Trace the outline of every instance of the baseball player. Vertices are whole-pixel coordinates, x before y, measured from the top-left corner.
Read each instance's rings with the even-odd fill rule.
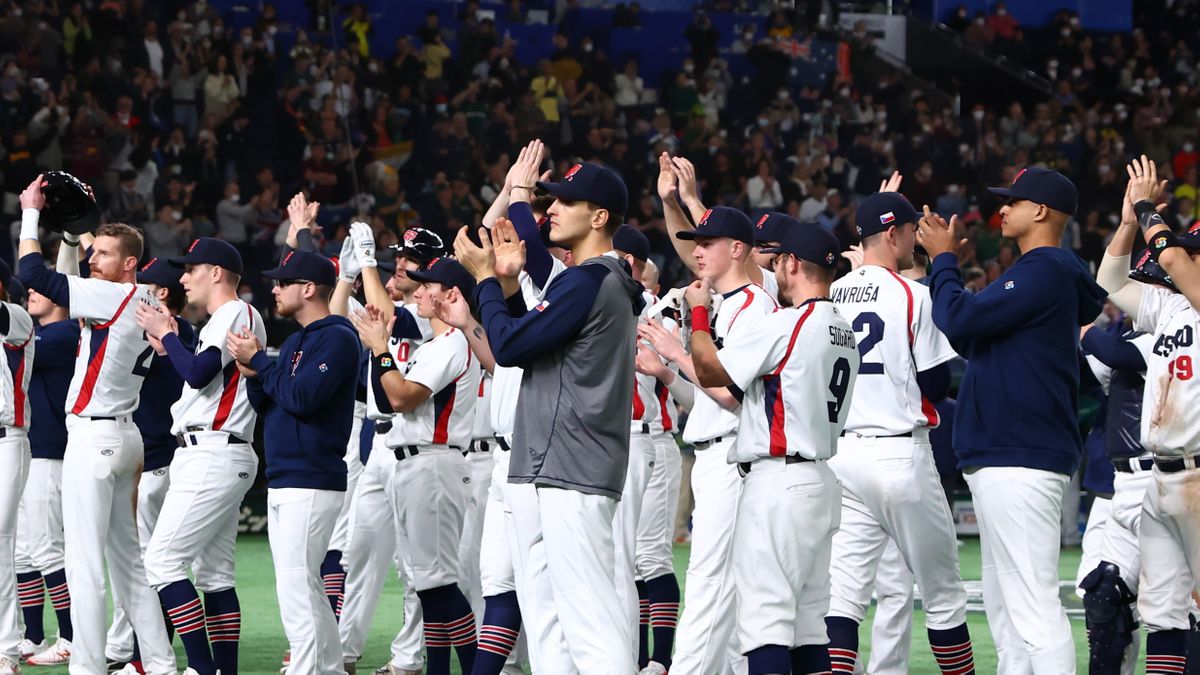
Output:
[[[1084,539],[1084,558],[1081,562],[1078,585],[1083,593],[1089,639],[1090,671],[1102,675],[1134,672],[1140,643],[1135,610],[1141,560],[1138,544],[1138,527],[1146,488],[1151,482],[1152,455],[1140,443],[1141,410],[1146,360],[1154,345],[1154,336],[1134,331],[1121,333],[1088,325],[1082,331],[1082,343],[1089,365],[1107,394],[1103,420],[1093,432],[1103,452],[1099,459],[1114,468],[1107,498],[1096,495]]]
[[[370,350],[380,370],[381,394],[402,419],[387,435],[386,442],[397,460],[391,488],[399,545],[409,553],[413,574],[412,583],[421,601],[429,674],[446,675],[450,672],[450,649],[453,645],[463,672],[472,670],[476,647],[475,617],[458,584],[458,551],[469,490],[469,472],[463,452],[471,440],[480,371],[463,333],[435,318],[434,305],[454,293],[468,298],[475,287],[472,278],[460,264],[449,258],[436,258],[421,270],[408,272],[409,278],[422,284],[414,294],[420,316],[431,320],[434,336],[411,353],[404,373],[400,373],[388,347],[389,330],[379,309],[372,307],[351,317],[365,346]]]
[[[28,392],[32,418],[39,422],[28,427],[32,458],[25,489],[22,494],[17,534],[16,571],[25,629],[21,658],[60,659],[63,653],[69,661],[73,636],[70,614],[70,597],[64,565],[62,509],[62,460],[67,438],[64,404],[75,363],[75,350],[79,344],[80,327],[78,321],[70,320],[67,308],[58,306],[41,294],[31,290],[28,294],[28,311],[37,323],[35,330],[37,345]],[[54,644],[47,647],[43,625],[43,602],[47,591],[56,615],[59,635]]]
[[[1200,228],[1193,226],[1188,232],[1174,235],[1154,207],[1167,181],[1159,181],[1155,164],[1144,156],[1128,165],[1130,180],[1126,196],[1147,241],[1152,260],[1162,267],[1179,292],[1158,286],[1128,281],[1129,252],[1137,232],[1125,218],[1109,246],[1098,276],[1113,303],[1134,318],[1134,329],[1148,331],[1155,341],[1147,357],[1140,430],[1142,444],[1153,453],[1152,485],[1148,486],[1137,528],[1142,560],[1137,609],[1146,628],[1146,673],[1177,673],[1186,670],[1190,599],[1200,586],[1200,557],[1197,553],[1198,525],[1193,497],[1197,471],[1195,450],[1199,442],[1187,411],[1196,399],[1194,365],[1200,357],[1195,336],[1200,300],[1200,270],[1195,259],[1200,251]]]
[[[344,673],[336,621],[324,595],[324,587],[319,574],[346,485],[346,466],[342,458],[349,440],[360,345],[348,320],[329,314],[328,300],[337,281],[333,263],[315,252],[294,250],[286,254],[278,267],[263,274],[277,283],[274,292],[278,314],[295,318],[302,328],[281,344],[278,359],[271,361],[255,334],[227,332],[227,348],[236,361],[251,404],[263,418],[268,487],[268,526],[281,616],[290,647],[290,673]]]
[[[475,614],[478,629],[481,625],[484,609],[480,575],[480,562],[483,522],[486,516],[487,498],[490,489],[492,472],[495,463],[492,452],[496,445],[494,432],[491,425],[490,404],[492,389],[492,376],[475,359],[480,371],[472,428],[472,438],[466,454],[471,489],[468,498],[459,550],[460,570],[460,584]]]
[[[778,301],[779,297],[777,281],[769,268],[772,256],[760,252],[762,247],[778,242],[782,231],[789,225],[798,222],[784,214],[777,212],[765,212],[756,219],[753,246],[745,261],[746,276],[750,281],[766,290],[770,297]],[[674,175],[674,189],[682,206],[687,209],[692,221],[698,223],[703,217],[708,208],[700,201],[694,165],[684,157],[671,157],[665,152],[659,157],[660,169],[659,190],[661,199],[666,200],[662,193],[666,187],[665,174]],[[694,274],[701,276],[692,253],[692,245],[673,237],[672,242],[679,256]],[[686,220],[676,224],[681,229],[687,229]],[[672,226],[668,221],[668,231],[673,234]]]
[[[124,224],[107,224],[98,229],[89,263],[91,278],[74,277],[74,265],[59,266],[62,272],[52,272],[44,266],[38,238],[38,217],[45,200],[41,175],[21,193],[22,219],[19,248],[21,281],[57,304],[68,308],[71,317],[84,320],[74,373],[66,401],[68,437],[63,466],[63,482],[72,489],[64,493],[63,510],[67,579],[72,590],[72,667],[82,672],[105,672],[104,650],[106,619],[104,572],[106,562],[116,602],[122,605],[137,635],[144,669],[150,673],[175,673],[175,665],[160,608],[146,581],[132,508],[133,494],[143,459],[142,438],[131,417],[138,404],[138,395],[154,351],[134,317],[138,302],[158,303],[147,287],[136,284],[136,272],[143,245],[141,232]],[[67,235],[63,244],[77,248],[79,240]]]
[[[685,296],[691,308],[693,330],[690,339],[693,365],[699,386],[736,386],[744,392],[737,439],[727,458],[746,477],[737,510],[733,555],[737,601],[737,632],[750,674],[830,672],[830,658],[821,621],[829,607],[832,539],[839,525],[839,482],[826,462],[834,455],[855,388],[859,359],[853,332],[829,297],[838,255],[838,239],[816,224],[789,228],[778,247],[763,249],[780,255],[773,264],[781,292],[795,304],[734,331],[734,337],[718,348],[710,330],[709,310],[711,295],[704,281],[692,283]]]
[[[0,673],[19,673],[21,656],[21,616],[15,562],[19,507],[31,463],[31,452],[27,431],[30,419],[29,385],[32,372],[35,348],[33,319],[21,305],[11,301],[10,290],[21,286],[13,283],[11,271],[5,263],[0,269],[0,334],[6,358],[0,361],[0,455],[5,468],[2,488],[0,492]]]
[[[865,199],[856,210],[856,221],[863,248],[864,264],[832,284],[832,300],[855,331],[860,359],[858,393],[849,400],[849,410],[836,455],[829,463],[842,485],[842,524],[833,540],[830,611],[826,620],[834,672],[853,672],[858,656],[858,630],[869,609],[877,568],[890,538],[894,540],[921,590],[930,645],[942,673],[965,672],[973,668],[973,656],[966,621],[966,594],[958,569],[956,532],[929,443],[929,430],[941,423],[933,404],[946,397],[951,379],[947,363],[957,355],[931,319],[928,288],[898,275],[900,270],[911,268],[918,214],[906,198],[895,192],[880,192]]]
[[[387,402],[377,379],[383,374],[371,360],[368,349],[366,383],[367,414],[373,428],[369,452],[353,498],[347,546],[343,560],[347,570],[346,591],[339,631],[345,664],[354,664],[361,656],[388,569],[388,561],[392,559],[404,586],[404,624],[392,643],[389,663],[380,669],[386,675],[418,673],[424,664],[421,604],[413,588],[408,552],[398,549],[390,486],[395,473],[396,457],[385,444],[386,437],[396,423],[394,412]],[[406,275],[446,252],[440,236],[421,228],[409,228],[398,250],[394,267],[375,258],[373,233],[354,223],[342,254],[339,284],[334,296],[349,295],[354,279],[360,276],[367,301],[385,313],[390,309],[397,318],[387,345],[398,366],[404,365],[420,343],[433,336],[429,320],[418,317],[413,296],[418,284]],[[370,272],[371,267],[391,274],[385,284],[379,276]],[[361,309],[356,301],[347,300],[348,312]]]
[[[1067,178],[1051,170],[1032,168],[1022,171],[1010,187],[991,190],[1009,201],[1001,210],[1003,235],[1015,240],[1023,255],[999,279],[975,295],[966,290],[958,267],[956,219],[947,222],[926,209],[917,237],[933,260],[930,286],[933,321],[968,359],[957,402],[954,434],[957,457],[970,487],[980,529],[984,601],[1002,672],[1075,673],[1075,646],[1059,594],[1058,570],[1061,503],[1066,486],[1083,454],[1075,404],[1078,386],[1078,328],[1097,317],[1105,294],[1076,255],[1059,247],[1062,232],[1077,206],[1077,189]]]
[[[741,657],[732,639],[734,628],[734,593],[731,571],[731,558],[738,501],[742,484],[737,468],[724,460],[737,438],[739,393],[723,386],[698,390],[682,438],[696,448],[696,461],[691,475],[696,504],[693,519],[692,544],[673,672],[705,674],[726,668]],[[677,239],[696,242],[692,254],[700,276],[724,298],[714,314],[713,335],[720,346],[733,337],[739,324],[754,324],[777,308],[775,300],[759,286],[752,284],[746,274],[746,264],[754,238],[754,226],[746,215],[729,207],[714,207],[701,216],[695,230],[687,229],[683,211],[671,195],[677,179],[667,165],[661,166],[658,187],[663,200],[668,229]],[[676,365],[690,381],[695,382],[691,364],[678,339],[653,321],[639,326],[642,337],[648,339],[660,355]]]
[[[236,297],[242,271],[242,257],[230,243],[214,238],[198,238],[183,256],[169,258],[169,266],[183,271],[182,281],[189,302],[205,309],[209,317],[194,348],[188,346],[166,312],[142,305],[137,310],[138,321],[151,339],[161,344],[172,368],[186,383],[171,410],[172,430],[180,445],[171,464],[169,487],[145,557],[148,580],[158,592],[163,607],[183,642],[190,668],[203,675],[236,673],[241,614],[234,583],[235,544],[240,503],[258,473],[258,459],[251,445],[257,416],[249,401],[246,381],[225,346],[227,333],[254,335],[261,343],[266,341],[265,325],[257,309]],[[188,579],[188,571],[195,568],[196,585]],[[197,589],[204,592],[203,606]]]
[[[184,382],[181,376],[167,363],[166,352],[152,334],[148,334],[157,353],[151,360],[139,397],[139,405],[132,418],[142,434],[145,458],[137,492],[136,521],[143,558],[160,513],[171,480],[169,470],[177,445],[177,440],[171,429],[171,406],[179,399]],[[186,304],[185,292],[179,281],[181,270],[171,266],[165,258],[152,258],[137,273],[138,282],[148,286],[177,328],[180,341],[190,350],[195,346],[195,332],[191,325],[179,315]],[[106,657],[110,664],[139,661],[132,627],[118,604],[106,640]]]
[[[524,367],[514,434],[509,483],[534,485],[533,491],[507,495],[520,548],[527,550],[527,560],[542,559],[545,564],[527,565],[523,575],[533,597],[542,597],[551,588],[555,611],[537,610],[550,616],[548,643],[538,643],[540,670],[565,673],[632,672],[636,667],[626,616],[616,594],[612,522],[621,496],[628,457],[628,415],[632,403],[635,324],[642,307],[642,286],[631,278],[624,263],[611,256],[612,238],[629,203],[625,183],[612,171],[593,163],[572,165],[559,182],[536,184],[556,199],[547,211],[551,241],[569,249],[577,265],[555,276],[546,289],[544,299],[530,311],[522,303],[505,301],[520,291],[519,273],[525,266],[525,247],[510,223],[499,219],[490,234],[480,231],[483,247],[475,246],[462,230],[455,242],[456,253],[479,283],[476,298],[488,342],[499,365]]]

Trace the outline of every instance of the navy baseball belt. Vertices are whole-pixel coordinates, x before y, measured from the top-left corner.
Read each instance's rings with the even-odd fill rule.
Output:
[[[795,464],[813,462],[817,460],[796,455],[789,454],[783,457],[785,464]],[[754,462],[743,462],[738,464],[739,470],[743,476],[751,472]],[[763,459],[770,459],[768,458],[760,458]]]
[[[190,426],[185,428],[185,433],[176,434],[176,439],[178,447],[182,448],[199,444],[198,440],[194,433],[220,433],[225,435],[225,445],[242,444],[249,444],[249,442],[242,438],[233,434],[219,431],[213,432],[213,430],[199,426]]]
[[[393,448],[394,455],[398,461],[408,458],[414,457],[420,454],[420,446],[416,445],[404,445]],[[463,451],[462,446],[448,445],[447,447],[452,450]]]
[[[1155,466],[1161,473],[1174,473],[1186,470],[1198,468],[1196,459],[1198,455],[1186,455],[1182,457],[1170,458],[1162,458],[1155,456],[1153,460]]]
[[[464,454],[477,452],[486,453],[490,451],[493,447],[498,448],[503,451],[508,451],[511,449],[509,445],[503,437],[499,435],[495,435],[488,439],[483,439],[473,440]]]
[[[839,435],[842,437],[869,438],[909,438],[913,437],[913,433],[911,431],[899,434],[890,435],[868,436],[851,431],[844,431]]]
[[[696,442],[692,444],[695,450],[704,450],[724,440],[725,436],[718,436],[711,439]]]
[[[1154,464],[1154,460],[1150,458],[1146,458],[1140,459],[1136,458],[1125,458],[1112,460],[1115,470],[1119,472],[1131,474],[1137,472],[1150,470]]]
[[[391,421],[377,421],[374,428],[374,433],[378,435],[385,434],[391,431],[393,424]]]

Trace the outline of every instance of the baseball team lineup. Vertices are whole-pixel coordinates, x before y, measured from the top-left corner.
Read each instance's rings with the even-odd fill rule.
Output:
[[[692,162],[662,153],[657,182],[668,235],[697,281],[662,293],[646,236],[623,221],[631,205],[624,179],[603,165],[583,161],[553,177],[548,146],[536,139],[521,150],[482,221],[448,239],[411,227],[400,245],[380,251],[368,224],[353,221],[336,260],[321,254],[312,238],[320,205],[297,193],[288,206],[287,244],[270,278],[276,314],[299,326],[271,357],[263,314],[239,297],[243,255],[221,238],[197,238],[182,256],[143,260],[143,232],[127,224],[101,223],[90,188],[66,174],[40,175],[22,192],[17,270],[0,266],[0,452],[8,467],[0,494],[0,675],[63,665],[72,673],[237,674],[242,613],[234,581],[239,512],[263,465],[276,596],[287,643],[280,672],[295,675],[357,673],[385,583],[395,573],[403,585],[403,615],[382,675],[473,673],[760,675],[908,671],[878,647],[864,664],[859,641],[878,582],[919,589],[930,652],[943,675],[976,672],[953,516],[931,450],[930,431],[949,425],[980,529],[983,601],[1000,673],[1074,674],[1077,647],[1059,592],[1060,523],[1065,493],[1085,454],[1078,414],[1081,369],[1088,368],[1109,394],[1107,420],[1094,429],[1114,475],[1112,495],[1093,504],[1078,575],[1093,675],[1185,672],[1200,572],[1199,434],[1190,419],[1200,288],[1200,225],[1176,235],[1158,213],[1165,182],[1145,155],[1128,164],[1122,219],[1096,272],[1059,243],[1080,202],[1074,183],[1056,171],[1031,166],[1000,189],[1002,230],[1022,255],[994,284],[972,293],[958,268],[959,224],[903,197],[896,173],[856,207],[858,245],[846,252],[826,228],[775,212],[756,214],[703,202]],[[672,546],[683,472],[680,442],[694,448],[692,534],[685,584],[677,581]],[[938,409],[952,391],[951,361],[966,359],[952,417]],[[41,614],[46,593],[57,617],[58,637],[46,636]],[[1128,317],[1124,326],[1097,324],[1107,301]],[[48,229],[62,233],[55,261],[42,255]],[[195,328],[183,316],[189,303],[208,318]]]

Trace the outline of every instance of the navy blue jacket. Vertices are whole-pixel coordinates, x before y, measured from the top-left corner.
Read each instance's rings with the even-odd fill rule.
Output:
[[[953,441],[961,467],[1018,466],[1071,474],[1078,468],[1082,453],[1077,406],[1079,383],[1078,350],[1079,328],[1098,316],[1106,295],[1075,253],[1052,247],[1039,247],[1024,254],[1001,277],[977,294],[966,291],[955,254],[941,254],[933,262],[931,289],[933,320],[968,362],[958,395]]]
[[[173,420],[170,408],[181,396],[184,380],[170,363],[168,357],[154,354],[140,390],[139,405],[132,418],[142,435],[145,451],[143,471],[148,472],[168,466],[172,460],[178,443],[171,431]],[[196,335],[194,328],[182,317],[177,316],[176,320],[179,330],[179,341],[190,350],[195,349]]]
[[[268,488],[301,488],[346,491],[347,471],[343,459],[351,432],[354,402],[359,373],[358,360],[362,347],[350,322],[344,317],[332,315],[311,323],[288,337],[280,348],[279,357],[273,361],[262,350],[253,357],[250,366],[258,375],[246,379],[248,396],[253,407],[264,419],[264,449]]]
[[[35,325],[36,347],[29,387],[31,418],[28,434],[33,458],[63,460],[67,440],[65,402],[73,374],[80,337],[81,329],[77,320],[68,319],[44,325]]]

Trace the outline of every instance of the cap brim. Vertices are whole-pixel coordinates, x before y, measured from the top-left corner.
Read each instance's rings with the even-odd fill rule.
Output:
[[[1017,197],[1010,188],[986,188],[991,193],[1000,196],[1008,198],[1012,198]]]
[[[412,280],[423,283],[435,283],[443,284],[447,283],[440,279],[432,277],[421,270],[406,271],[407,277]]]
[[[576,187],[571,183],[549,182],[538,181],[535,184],[537,188],[554,197],[575,201],[587,201],[581,194],[581,190]]]
[[[282,268],[274,268],[262,272],[262,276],[276,280],[285,280],[293,278],[284,274]]]

